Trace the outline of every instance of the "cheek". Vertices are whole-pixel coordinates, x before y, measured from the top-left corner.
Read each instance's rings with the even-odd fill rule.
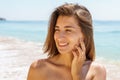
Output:
[[[73,46],[79,44],[79,42],[82,38],[83,40],[83,35],[79,35],[77,34],[74,36],[72,36],[71,40],[73,44]]]
[[[78,37],[72,37],[72,40],[71,41],[73,46],[77,45],[79,43],[79,39],[81,38]]]

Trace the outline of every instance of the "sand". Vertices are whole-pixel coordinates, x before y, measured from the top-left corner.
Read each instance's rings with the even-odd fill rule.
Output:
[[[16,39],[10,38],[2,38],[4,37],[0,38],[0,80],[25,80],[27,79],[27,75],[29,68],[29,67],[33,61],[37,60],[38,59],[46,58],[46,56],[47,55],[43,54],[42,47],[43,44],[40,43],[28,42]],[[107,73],[107,80],[120,80],[120,62],[118,61],[110,61],[106,59],[103,59],[99,58],[95,60],[97,61],[96,62],[101,64],[105,66]]]

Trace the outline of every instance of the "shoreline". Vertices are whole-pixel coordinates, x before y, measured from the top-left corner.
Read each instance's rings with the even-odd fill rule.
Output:
[[[14,79],[21,80],[26,80],[28,71],[29,69],[29,67],[33,61],[44,58],[48,57],[44,54],[43,55],[42,46],[43,44],[40,43],[30,42],[25,41],[13,38],[6,38],[0,37],[0,62],[3,62],[1,63],[0,64],[0,69],[1,67],[0,75],[1,73],[0,80],[16,80]],[[105,66],[107,73],[107,80],[119,80],[120,78],[119,73],[120,75],[120,61],[116,62],[115,60],[111,61],[113,60],[108,60],[104,58],[98,57],[96,57],[96,62],[101,64]]]

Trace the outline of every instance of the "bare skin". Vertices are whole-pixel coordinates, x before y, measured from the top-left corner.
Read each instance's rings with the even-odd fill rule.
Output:
[[[31,65],[29,73],[28,78],[27,80],[73,80],[71,74],[71,69],[68,67],[64,66],[61,64],[57,64],[47,59],[43,59],[45,60],[40,60],[35,62]],[[95,63],[90,61],[86,61],[83,66],[82,69],[82,79],[78,79],[81,80],[106,80],[105,77],[105,73],[106,75],[104,67]]]
[[[63,16],[59,16],[57,20],[57,22],[55,28],[54,38],[57,48],[59,52],[59,54],[55,56],[47,58],[48,59],[39,60],[33,63],[31,66],[29,71],[27,80],[106,80],[106,72],[104,67],[99,64],[97,64],[94,62],[87,60],[85,55],[86,51],[84,40],[84,36],[80,28],[77,24],[77,22],[74,17]]]

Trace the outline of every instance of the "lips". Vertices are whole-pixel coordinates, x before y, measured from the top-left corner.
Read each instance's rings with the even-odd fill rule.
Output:
[[[68,43],[58,43],[58,47],[60,48],[64,48],[68,46]]]
[[[65,46],[69,43],[59,43],[59,46]]]

